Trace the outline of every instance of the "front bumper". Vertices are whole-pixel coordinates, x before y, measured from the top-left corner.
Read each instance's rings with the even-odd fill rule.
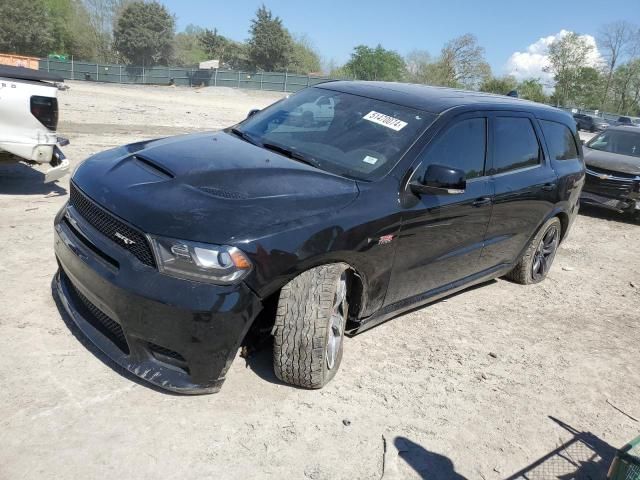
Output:
[[[55,222],[55,253],[60,267],[55,282],[55,291],[67,313],[86,338],[117,364],[144,380],[166,390],[189,394],[214,393],[220,389],[225,375],[250,325],[262,306],[258,297],[243,283],[231,286],[217,286],[181,280],[161,274],[154,268],[143,264],[136,257],[107,238],[78,216],[71,223],[65,215],[66,205],[57,216]]]
[[[623,176],[614,172],[598,171],[587,168],[586,177],[586,182],[581,195],[581,201],[587,204],[603,207],[620,212],[634,212],[640,210],[640,178],[636,178],[631,176]]]

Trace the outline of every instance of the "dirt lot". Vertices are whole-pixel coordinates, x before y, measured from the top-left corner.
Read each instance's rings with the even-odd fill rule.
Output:
[[[341,371],[330,385],[320,391],[307,391],[279,384],[271,370],[269,350],[247,361],[238,356],[219,395],[184,397],[160,393],[123,376],[73,336],[51,297],[51,281],[56,269],[52,248],[52,217],[67,199],[68,178],[53,186],[41,185],[42,176],[26,166],[0,167],[0,233],[4,250],[0,270],[3,298],[0,317],[0,479],[87,478],[243,478],[375,479],[384,478],[442,478],[505,479],[550,454],[527,478],[551,478],[577,470],[598,479],[613,450],[640,433],[640,402],[640,371],[638,363],[640,336],[640,227],[613,215],[590,210],[580,215],[568,241],[563,244],[547,282],[525,288],[500,279],[396,319],[347,341]],[[163,87],[125,87],[72,82],[70,91],[59,94],[62,114],[60,132],[71,137],[66,152],[75,164],[92,153],[119,144],[152,137],[226,126],[242,118],[250,108],[266,106],[281,95],[225,89],[194,90]],[[562,450],[553,451],[566,441],[574,442]],[[573,433],[552,418],[572,426]]]

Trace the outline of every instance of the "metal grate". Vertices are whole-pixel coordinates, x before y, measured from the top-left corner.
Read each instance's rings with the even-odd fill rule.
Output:
[[[128,225],[100,206],[79,190],[72,181],[70,185],[70,204],[86,221],[112,241],[130,252],[143,263],[152,267],[156,266],[153,254],[150,246],[145,236],[138,230]]]
[[[86,310],[84,317],[90,323],[99,330],[106,336],[121,350],[125,353],[129,355],[129,349],[124,332],[121,326],[98,308],[69,281],[68,283],[74,295],[79,299]]]

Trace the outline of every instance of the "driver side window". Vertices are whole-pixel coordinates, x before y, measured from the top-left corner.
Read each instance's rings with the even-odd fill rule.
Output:
[[[464,170],[467,180],[484,176],[486,151],[486,118],[470,118],[458,122],[448,128],[436,137],[423,155],[421,170],[425,170],[430,165],[434,164]]]

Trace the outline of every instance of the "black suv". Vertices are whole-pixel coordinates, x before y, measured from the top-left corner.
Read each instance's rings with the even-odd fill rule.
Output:
[[[322,388],[335,374],[341,362],[344,334],[356,334],[403,312],[478,283],[503,275],[524,285],[539,282],[547,276],[558,247],[575,219],[585,175],[580,143],[572,116],[557,109],[509,97],[407,84],[338,81],[308,88],[252,115],[235,127],[215,133],[202,133],[133,144],[102,152],[86,160],[73,174],[69,201],[55,218],[55,251],[59,266],[55,289],[65,310],[88,339],[119,365],[161,388],[184,393],[217,392],[238,349],[253,324],[272,334],[275,375],[285,382],[308,388]]]
[[[591,132],[597,132],[602,131],[606,129],[610,126],[608,122],[601,118],[588,115],[584,114],[574,114],[573,117],[576,122],[578,130],[583,130]]]

